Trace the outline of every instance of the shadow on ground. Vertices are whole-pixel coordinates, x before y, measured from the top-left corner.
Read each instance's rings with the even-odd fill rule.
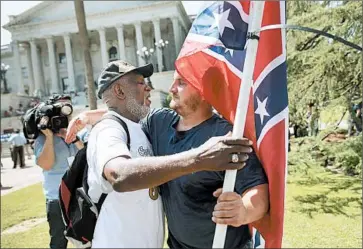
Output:
[[[324,186],[324,191],[316,194],[311,194],[295,196],[294,198],[299,204],[295,212],[303,213],[307,214],[310,218],[319,213],[338,215],[342,215],[353,218],[356,217],[361,216],[361,213],[347,213],[348,208],[354,206],[362,206],[362,198],[355,195],[361,196],[362,187],[358,187],[361,183],[361,179],[350,177],[323,178],[317,177],[309,177],[306,179],[294,182],[299,186],[304,187],[312,187],[320,185],[319,187]],[[341,193],[341,191],[345,191],[345,193]]]

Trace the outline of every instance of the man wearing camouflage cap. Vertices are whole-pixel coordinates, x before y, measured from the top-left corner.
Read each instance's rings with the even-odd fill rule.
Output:
[[[112,119],[103,119],[94,126],[89,135],[87,151],[89,195],[96,204],[103,193],[108,193],[100,212],[95,228],[92,248],[128,248],[132,247],[145,248],[159,248],[163,247],[164,226],[161,199],[153,188],[177,177],[199,171],[223,171],[227,169],[238,169],[242,167],[246,157],[243,153],[250,149],[246,140],[223,136],[212,138],[197,148],[181,153],[160,157],[151,157],[153,154],[151,145],[138,122],[148,114],[150,103],[150,87],[144,83],[144,78],[151,77],[154,67],[150,64],[140,67],[135,67],[123,61],[115,61],[109,63],[99,76],[98,83],[98,96],[103,99],[108,108],[106,115],[113,115],[127,124],[127,131],[118,122]],[[234,162],[230,161],[230,154],[241,154],[240,159]]]

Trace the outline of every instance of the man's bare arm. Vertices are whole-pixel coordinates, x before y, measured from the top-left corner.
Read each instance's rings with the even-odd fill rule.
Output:
[[[206,170],[213,171],[222,171],[228,169],[239,169],[243,167],[248,158],[247,153],[251,152],[250,142],[246,139],[237,139],[230,137],[214,137],[198,148],[172,155],[159,157],[147,157],[127,159],[123,157],[118,157],[109,161],[104,168],[104,174],[106,178],[112,185],[114,190],[118,192],[122,192],[133,191],[157,186],[176,178],[193,172]],[[232,153],[239,153],[239,163],[234,163],[230,162]]]
[[[108,109],[104,108],[106,109],[101,109],[91,110],[81,113],[80,116],[84,115],[85,116],[80,119],[82,119],[84,123],[88,124],[93,125],[98,122],[105,113],[106,113]]]
[[[128,159],[121,157],[116,158],[110,161],[106,166],[104,170],[104,173],[107,179],[112,185],[114,190],[118,192],[123,192],[132,191],[154,187],[183,175],[192,173],[196,164],[192,151],[188,153],[183,153],[162,157],[144,157],[132,159]]]
[[[40,154],[37,160],[37,164],[43,169],[46,170],[50,170],[54,164],[55,160],[53,137],[53,135],[51,131],[46,131],[50,133],[47,135],[46,136],[44,146],[43,144],[43,149]]]
[[[242,201],[244,206],[246,210],[246,216],[242,220],[242,224],[247,224],[251,223],[260,219],[268,212],[269,206],[269,199],[268,184],[261,184],[263,185],[259,185],[252,188],[247,191],[242,196]]]
[[[98,109],[94,110],[84,111],[70,121],[67,129],[67,133],[65,139],[66,143],[70,143],[75,140],[77,133],[81,130],[87,125],[92,125],[92,126],[98,122],[107,111],[107,109]]]

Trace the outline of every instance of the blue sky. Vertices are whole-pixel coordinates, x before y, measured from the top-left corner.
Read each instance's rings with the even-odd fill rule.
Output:
[[[1,41],[1,45],[9,44],[11,40],[11,34],[7,31],[2,28],[2,26],[8,22],[9,20],[8,15],[17,15],[43,1],[1,1]],[[182,1],[187,13],[190,14],[196,14],[199,10],[203,3],[203,1]]]

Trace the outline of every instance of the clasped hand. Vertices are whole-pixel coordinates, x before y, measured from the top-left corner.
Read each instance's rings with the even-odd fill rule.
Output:
[[[67,129],[63,128],[61,129],[60,129],[58,133],[55,133],[55,135],[64,139],[66,138]],[[47,125],[49,121],[49,117],[45,116],[43,116],[39,122],[39,125],[42,126],[47,126]],[[41,129],[41,132],[48,138],[53,136],[53,132],[49,129],[47,128],[45,129]]]
[[[238,227],[244,224],[245,218],[247,216],[247,212],[246,208],[243,203],[242,198],[238,193],[232,192],[226,192],[222,193],[222,188],[219,188],[212,194],[219,199],[217,199],[217,203],[212,214],[212,219],[214,223],[228,225],[235,227]]]

